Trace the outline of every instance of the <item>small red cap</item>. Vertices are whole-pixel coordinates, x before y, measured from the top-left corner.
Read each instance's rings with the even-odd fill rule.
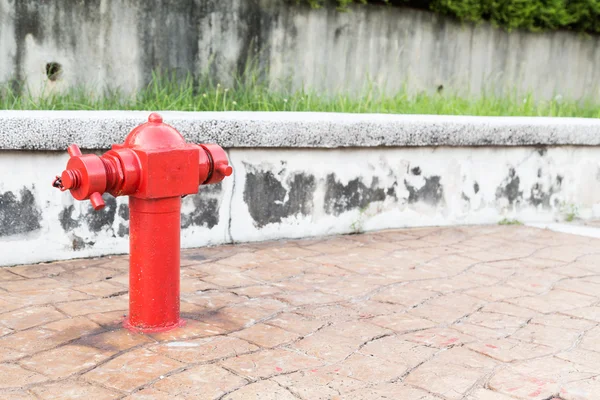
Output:
[[[162,123],[163,121],[162,117],[157,113],[151,113],[148,118],[148,122],[153,123]]]

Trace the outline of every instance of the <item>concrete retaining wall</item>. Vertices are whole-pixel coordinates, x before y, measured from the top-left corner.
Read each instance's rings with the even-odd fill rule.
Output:
[[[233,75],[242,70],[249,59],[254,61],[267,79],[274,85],[289,83],[294,90],[304,86],[321,91],[362,90],[370,80],[391,93],[405,86],[411,91],[434,91],[443,86],[444,90],[481,95],[483,91],[499,95],[530,91],[538,98],[598,98],[600,91],[600,37],[564,32],[546,33],[506,32],[486,24],[464,24],[424,11],[372,5],[352,7],[352,12],[338,12],[332,7],[315,10],[284,0],[120,0],[78,1],[0,0],[0,83],[13,79],[26,81],[28,90],[34,93],[58,91],[81,85],[97,89],[107,88],[133,92],[147,83],[153,70],[159,69],[183,76],[189,73],[195,76],[207,75],[224,84],[230,84]],[[48,80],[47,66],[60,64],[61,71],[56,80]]]
[[[411,226],[495,223],[506,217],[524,222],[548,222],[574,216],[580,218],[600,217],[600,121],[590,120],[363,115],[226,113],[218,114],[162,113],[166,123],[173,122],[189,139],[225,144],[235,173],[220,185],[204,187],[199,195],[183,198],[182,225],[182,245],[188,247],[224,243],[313,236]],[[73,141],[95,151],[123,141],[130,128],[144,121],[148,113],[114,113],[104,121],[106,113],[68,112],[0,112],[0,255],[0,265],[128,252],[128,199],[105,196],[107,209],[95,213],[87,202],[75,202],[70,195],[51,188],[52,178],[63,170],[68,156],[63,149]]]

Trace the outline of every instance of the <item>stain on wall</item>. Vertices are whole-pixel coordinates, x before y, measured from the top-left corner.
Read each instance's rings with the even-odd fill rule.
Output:
[[[440,204],[443,200],[444,196],[444,192],[440,176],[431,176],[429,177],[424,177],[425,182],[423,186],[417,188],[405,180],[404,183],[409,193],[408,202],[410,204],[421,202],[434,206]]]
[[[193,226],[203,226],[210,229],[217,225],[219,221],[219,212],[222,194],[222,183],[213,185],[201,186],[198,194],[186,196],[183,200],[185,202],[191,202],[193,205],[193,211],[189,213],[182,213],[181,220],[181,228],[184,229]]]
[[[72,217],[73,213],[75,209],[74,205],[70,205],[70,206],[63,208],[59,214],[59,220],[62,227],[65,232],[70,231],[80,226],[80,221]]]
[[[504,198],[506,198],[511,206],[521,201],[523,195],[523,191],[519,190],[520,180],[519,176],[517,176],[515,169],[511,167],[509,170],[508,176],[505,178],[496,190],[496,199],[498,200]]]
[[[123,220],[128,221],[129,219],[129,209],[128,205],[124,204],[120,204],[118,210],[118,214]]]
[[[549,186],[544,184],[543,182],[536,182],[532,187],[530,192],[529,203],[536,207],[541,205],[544,208],[551,208],[551,202],[552,196],[560,192],[563,178],[561,175],[557,175],[553,181]],[[539,169],[538,174],[538,178],[542,178],[543,174],[541,169]],[[558,203],[553,205],[558,206]]]
[[[129,226],[124,224],[120,223],[117,231],[117,235],[120,237],[123,237],[129,234]]]
[[[112,196],[104,193],[103,198],[106,204],[103,210],[95,211],[90,203],[88,206],[88,211],[84,218],[90,230],[91,231],[96,233],[100,231],[104,228],[111,228],[115,219],[117,208],[116,199]]]
[[[380,187],[378,178],[374,176],[370,186],[366,186],[359,177],[344,184],[336,180],[335,174],[329,174],[326,179],[326,187],[324,208],[327,214],[339,215],[344,212],[354,209],[363,209],[373,202],[380,201],[384,201],[386,197],[386,188]]]
[[[24,187],[20,191],[20,195],[18,198],[11,190],[0,194],[0,237],[26,233],[40,229],[40,223],[42,219],[42,213],[35,200],[33,193],[35,187],[30,188]]]
[[[72,249],[75,251],[83,250],[87,247],[92,247],[95,243],[95,241],[86,241],[82,238],[74,234],[71,234],[72,242]]]
[[[313,175],[301,173],[294,173],[287,178],[284,185],[273,172],[256,170],[247,173],[243,197],[251,216],[258,227],[262,227],[268,224],[281,222],[284,218],[296,215],[309,215],[313,209],[313,199],[316,186],[316,181]]]
[[[118,214],[124,221],[128,221],[129,219],[129,208],[127,204],[120,204],[118,210]],[[129,234],[129,228],[128,224],[120,223],[117,232],[118,237],[123,237]]]

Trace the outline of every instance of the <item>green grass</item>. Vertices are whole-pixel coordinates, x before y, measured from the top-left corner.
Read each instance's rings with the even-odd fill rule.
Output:
[[[523,225],[523,223],[515,219],[511,219],[505,218],[497,223],[499,224],[497,225]]]
[[[600,104],[587,101],[564,101],[556,100],[535,102],[531,96],[513,96],[501,98],[485,95],[471,99],[445,93],[409,95],[406,91],[387,93],[372,85],[367,86],[360,94],[339,93],[326,95],[310,90],[291,91],[270,89],[253,75],[247,80],[239,80],[230,87],[207,81],[196,83],[191,79],[177,80],[156,75],[151,83],[134,96],[126,96],[118,92],[111,92],[100,95],[84,88],[77,89],[61,94],[54,94],[49,91],[42,97],[19,95],[7,86],[0,87],[0,109],[25,110],[166,110],[189,111],[308,111],[362,113],[431,114],[497,116],[547,116],[600,118]]]

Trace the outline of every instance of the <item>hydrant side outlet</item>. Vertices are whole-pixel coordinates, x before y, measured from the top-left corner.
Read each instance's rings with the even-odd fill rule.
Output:
[[[147,122],[133,129],[127,137],[123,145],[113,145],[111,150],[102,155],[83,155],[75,143],[68,147],[70,158],[64,172],[54,180],[53,185],[62,191],[69,190],[76,200],[90,199],[94,210],[104,208],[103,193],[108,193],[114,196],[129,196],[130,218],[130,311],[123,325],[128,329],[141,332],[156,332],[172,329],[184,324],[180,317],[180,239],[181,197],[198,192],[199,185],[217,183],[233,173],[225,151],[216,144],[188,144],[176,129],[163,123],[160,115],[152,112]]]

